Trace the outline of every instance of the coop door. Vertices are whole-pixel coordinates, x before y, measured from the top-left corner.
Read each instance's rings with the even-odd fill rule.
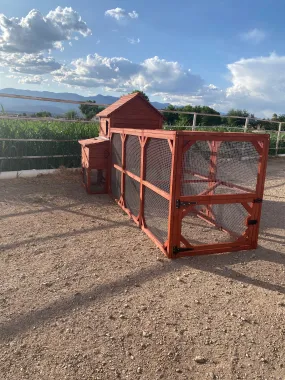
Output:
[[[254,207],[247,202],[240,203],[214,204],[186,204],[189,202],[184,202],[181,207],[180,214],[181,231],[180,238],[180,247],[195,247],[199,249],[208,245],[214,247],[221,243],[233,245],[236,243],[240,245],[251,245],[250,234],[251,222],[254,212]]]
[[[205,140],[199,141],[189,141],[185,140],[181,166],[180,191],[180,196],[176,201],[176,223],[178,223],[178,240],[176,249],[182,251],[188,249],[195,251],[212,250],[214,253],[217,249],[240,247],[240,249],[249,249],[253,243],[256,232],[256,226],[261,205],[257,196],[258,175],[261,152],[251,141],[209,141]]]

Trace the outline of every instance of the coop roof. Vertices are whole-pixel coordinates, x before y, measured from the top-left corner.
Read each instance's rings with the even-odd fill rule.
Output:
[[[108,107],[97,114],[96,116],[101,117],[108,117],[113,113],[119,109],[124,105],[133,99],[137,97],[139,97],[144,100],[146,104],[156,112],[159,116],[163,118],[163,115],[149,102],[138,92],[131,94],[122,96],[122,97]]]

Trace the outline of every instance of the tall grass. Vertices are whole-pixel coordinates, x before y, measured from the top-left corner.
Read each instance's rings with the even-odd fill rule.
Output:
[[[99,124],[94,122],[86,123],[78,121],[74,122],[68,121],[50,121],[45,119],[41,120],[25,120],[21,119],[17,120],[5,119],[0,119],[0,138],[10,138],[29,139],[33,138],[62,140],[63,139],[81,139],[98,136]]]
[[[56,140],[58,141],[0,141],[0,171],[11,171],[33,169],[44,169],[57,168],[62,165],[69,167],[80,167],[80,146],[77,140],[98,136],[98,131],[99,127],[98,123],[68,122],[64,121],[34,120],[21,120],[0,119],[0,138],[11,139],[33,139]],[[21,157],[33,157],[37,156],[40,158],[23,158]],[[63,157],[53,157],[55,156],[65,156]],[[61,141],[63,140],[71,140],[69,141]]]
[[[95,122],[86,123],[79,121],[74,122],[68,121],[53,121],[45,119],[41,120],[27,120],[17,119],[13,120],[7,119],[0,119],[0,138],[11,139],[33,139],[58,140],[56,141],[37,141],[33,142],[11,141],[0,141],[0,171],[10,171],[32,169],[44,169],[57,168],[62,165],[69,167],[79,167],[81,154],[80,147],[77,140],[94,137],[98,136],[99,124]],[[195,130],[202,131],[235,132],[243,132],[240,128],[232,129],[225,125],[221,126],[208,128],[198,126]],[[270,154],[275,155],[277,132],[275,131],[265,132],[270,134]],[[278,150],[278,154],[285,154],[285,132],[282,132]],[[191,130],[191,126],[186,128],[182,126],[174,130]],[[39,158],[21,158],[27,156],[38,156]],[[164,129],[174,129],[165,125]],[[1,112],[5,112],[3,108],[0,104]],[[61,141],[63,140],[73,140],[71,141]],[[63,157],[53,157],[55,156],[65,156]],[[47,156],[44,158],[40,158],[42,156]],[[249,129],[248,132],[253,132]]]

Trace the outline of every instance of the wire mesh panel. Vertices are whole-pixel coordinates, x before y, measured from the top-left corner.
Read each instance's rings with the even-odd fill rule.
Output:
[[[119,200],[121,195],[121,175],[122,175],[121,171],[117,170],[116,168],[112,167],[111,172],[111,192],[115,199]]]
[[[201,193],[208,188],[209,178],[209,169],[211,153],[208,141],[196,141],[183,155],[182,167],[181,188],[181,195],[196,195]]]
[[[190,212],[182,221],[182,228],[181,232],[182,236],[186,239],[189,244],[196,246],[207,244],[214,244],[218,242],[231,242],[235,240],[232,236],[223,232],[222,230],[217,228],[206,221],[199,217],[198,217],[196,213]]]
[[[233,242],[242,237],[247,228],[246,222],[249,215],[248,213],[242,205],[238,203],[234,203],[230,204],[215,204],[211,206],[211,212],[210,217],[207,213],[207,205],[200,205],[193,208],[182,220],[182,235],[190,245],[212,244],[228,242]]]
[[[122,165],[122,144],[121,135],[116,133],[112,135],[112,165],[116,164],[121,167]]]
[[[157,187],[169,193],[170,189],[170,183],[172,160],[172,154],[167,140],[163,139],[155,138],[151,138],[147,140],[146,149],[146,180]]]
[[[131,135],[127,136],[125,144],[126,148],[125,152],[126,156],[126,164],[125,166],[127,171],[129,171],[139,177],[140,176],[141,156],[141,147],[140,143],[139,138],[138,136],[134,136]]]
[[[223,141],[220,145],[217,154],[217,170],[216,177],[224,187],[224,192],[228,192],[227,187],[231,187],[231,184],[240,186],[254,191],[256,186],[258,170],[259,154],[251,142],[247,141]],[[236,193],[242,192],[242,189],[235,188]]]
[[[244,207],[239,203],[232,203],[230,204],[215,204],[211,206],[214,219],[216,224],[218,228],[222,228],[240,236],[244,233],[247,227],[246,220],[250,216]]]
[[[167,240],[168,236],[168,227],[169,205],[169,201],[160,195],[145,186],[144,191],[144,217],[147,229],[163,244]]]
[[[197,195],[209,192],[212,194],[226,194],[250,192],[254,192],[257,182],[259,155],[253,144],[249,141],[224,141],[216,142],[216,148],[213,147],[212,141],[196,141],[183,155],[181,185],[181,195]]]
[[[125,175],[125,189],[124,196],[125,204],[126,208],[128,208],[133,216],[137,217],[139,215],[140,205],[140,182],[137,181],[127,175]]]

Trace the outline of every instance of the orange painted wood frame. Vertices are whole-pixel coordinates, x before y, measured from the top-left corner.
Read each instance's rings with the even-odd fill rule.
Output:
[[[191,132],[155,130],[144,130],[124,128],[111,128],[110,133],[112,139],[113,134],[119,134],[122,142],[122,166],[113,164],[110,158],[109,168],[109,193],[112,197],[110,173],[112,169],[121,173],[121,197],[116,200],[120,206],[163,252],[169,258],[245,250],[256,248],[261,214],[261,201],[263,194],[269,143],[269,136],[265,134],[256,134],[208,132]],[[240,236],[229,229],[222,227],[220,229],[234,238],[235,241],[196,245],[186,239],[181,233],[183,219],[187,214],[192,213],[215,227],[219,228],[211,209],[214,204],[240,204],[248,214],[245,223],[245,232]],[[224,141],[230,141],[251,142],[259,156],[257,183],[255,191],[239,185],[216,179],[217,154],[220,144]],[[198,141],[208,141],[211,148],[211,158],[209,162],[209,176],[201,175],[197,172],[192,174],[207,184],[207,190],[195,195],[182,195],[181,188],[183,182],[195,182],[195,180],[183,180],[183,155]],[[146,146],[149,138],[160,139],[166,139],[171,152],[172,162],[170,178],[170,189],[169,193],[146,180]],[[145,188],[148,188],[169,201],[167,240],[163,243],[149,230],[144,217]],[[126,156],[125,146],[128,134],[139,138],[141,158],[140,163],[140,177],[125,168]],[[125,179],[127,175],[139,184],[139,215],[133,215],[125,203]],[[220,185],[222,185],[238,191],[233,194],[215,194],[213,190]],[[204,213],[195,211],[194,205],[204,205],[209,212]],[[248,223],[252,220],[256,223]],[[112,148],[110,157],[112,156]]]

